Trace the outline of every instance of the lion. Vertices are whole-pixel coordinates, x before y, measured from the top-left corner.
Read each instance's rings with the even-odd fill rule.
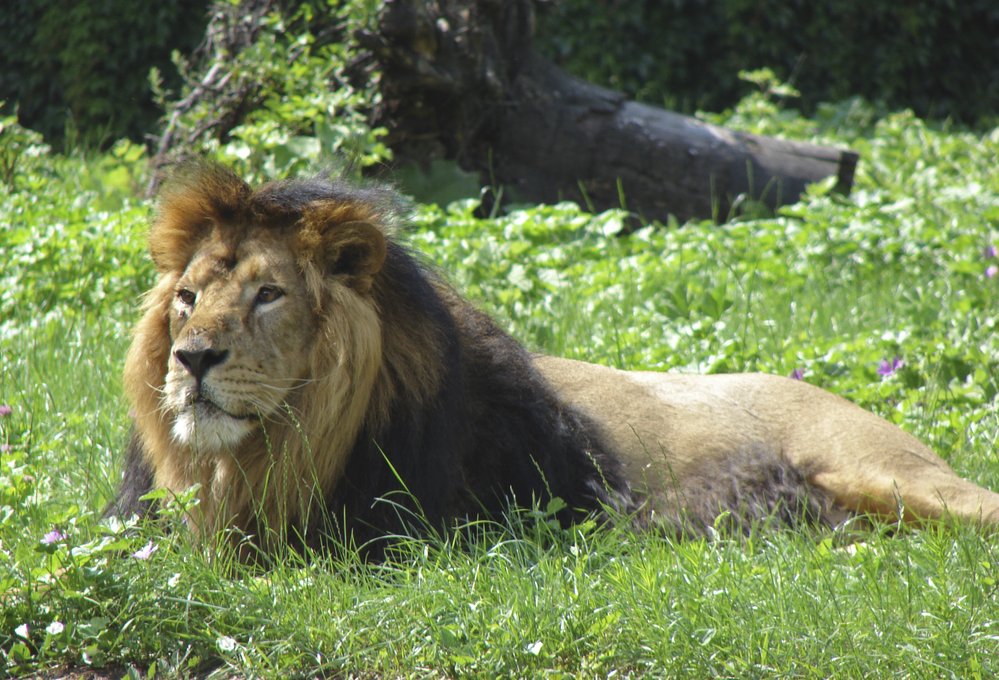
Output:
[[[699,536],[724,525],[745,533],[758,524],[835,526],[853,515],[916,522],[951,516],[989,526],[999,522],[999,496],[960,477],[922,442],[838,396],[802,382],[765,374],[698,375],[623,371],[577,361],[531,354],[402,244],[403,205],[389,188],[356,186],[329,178],[286,180],[253,188],[225,166],[198,160],[180,167],[163,189],[148,243],[159,278],[146,297],[125,362],[124,383],[133,419],[121,482],[107,512],[123,516],[156,512],[145,495],[156,488],[175,493],[198,489],[187,522],[201,536],[225,530],[268,551],[280,545],[323,546],[344,538],[368,546],[404,532],[445,529],[474,518],[497,518],[512,506],[552,508],[565,525],[589,517],[625,517],[639,525]]]

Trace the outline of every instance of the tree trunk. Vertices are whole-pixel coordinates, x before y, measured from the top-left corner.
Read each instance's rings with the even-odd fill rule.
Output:
[[[834,175],[838,192],[849,192],[858,156],[850,151],[735,132],[645,104],[629,101],[624,95],[578,80],[536,54],[531,47],[534,11],[531,0],[390,0],[385,6],[378,32],[364,37],[382,66],[383,122],[390,131],[389,143],[401,159],[454,158],[465,168],[479,172],[486,184],[501,186],[518,201],[547,202],[568,199],[597,210],[621,206],[646,218],[725,218],[745,200],[760,201],[771,207],[796,201],[807,184]]]

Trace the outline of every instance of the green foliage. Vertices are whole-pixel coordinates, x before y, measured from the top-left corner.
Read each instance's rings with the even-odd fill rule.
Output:
[[[720,65],[724,53],[717,48],[725,42],[726,26],[718,21],[721,14],[718,4],[683,0],[655,3],[638,0],[562,0],[540,13],[536,34],[538,47],[579,77],[623,91],[639,99],[683,111],[691,111],[731,101],[735,92],[734,73],[750,64]]]
[[[138,3],[127,0],[107,0],[103,2],[77,2],[73,0],[34,0],[8,3],[0,15],[0,96],[19,107],[22,121],[55,143],[61,143],[67,128],[87,144],[101,144],[125,136],[139,141],[160,115],[153,103],[147,77],[151,67],[159,67],[171,87],[178,79],[168,60],[172,49],[189,51],[202,39],[207,7],[206,0],[185,0],[161,3]]]
[[[717,110],[730,106],[745,92],[735,77],[740,70],[768,67],[800,89],[804,108],[811,113],[819,103],[859,96],[897,108],[912,108],[921,115],[972,122],[994,118],[999,102],[999,67],[994,36],[999,32],[999,6],[989,0],[925,0],[903,3],[887,0],[842,0],[831,3],[777,0],[749,0],[648,2],[644,0],[561,0],[542,16],[537,33],[541,49],[584,78],[625,91],[645,101],[688,112],[698,109]]]
[[[198,98],[176,118],[176,136],[189,140],[195,149],[232,165],[251,181],[259,181],[294,175],[321,165],[341,165],[341,170],[357,171],[390,158],[390,152],[382,140],[387,131],[369,126],[368,115],[379,100],[374,79],[350,76],[361,60],[361,50],[353,35],[373,21],[377,13],[377,2],[334,2],[325,3],[298,3],[294,13],[271,12],[264,19],[254,43],[234,54],[213,55],[224,68],[226,83],[221,88],[240,98],[239,110],[247,112],[235,125],[219,120],[219,99],[212,97]],[[187,81],[176,100],[185,101],[214,61],[197,65],[179,63]],[[197,133],[207,129],[215,131],[211,136]],[[161,103],[169,110],[172,104],[164,99]]]
[[[862,544],[842,547],[838,535],[755,535],[744,541],[675,542],[622,527],[560,529],[548,520],[557,507],[527,509],[495,523],[476,523],[450,537],[402,542],[386,564],[364,566],[351,559],[286,560],[265,572],[253,571],[192,540],[181,519],[190,497],[172,500],[165,524],[122,525],[97,519],[116,476],[128,423],[118,378],[140,294],[154,278],[142,245],[150,208],[131,195],[144,182],[142,149],[122,142],[108,154],[67,157],[43,153],[15,166],[13,181],[0,187],[0,237],[0,407],[0,483],[0,665],[9,676],[119,665],[135,676],[438,676],[861,677],[891,671],[905,677],[994,677],[997,673],[999,553],[993,539],[965,526],[871,532]],[[493,220],[476,217],[474,202],[418,207],[409,242],[531,348],[631,368],[802,372],[804,379],[849,397],[928,441],[962,474],[999,489],[995,455],[999,425],[999,343],[994,310],[999,288],[999,181],[999,129],[978,135],[933,127],[907,112],[881,118],[869,106],[850,101],[805,119],[772,103],[779,86],[767,73],[754,73],[758,91],[715,121],[740,128],[850,145],[862,154],[853,195],[839,197],[820,184],[772,218],[648,227],[620,236],[626,215],[615,211],[593,216],[570,204],[524,207]]]
[[[149,209],[132,198],[141,184],[147,158],[142,147],[121,140],[108,154],[91,159],[45,159],[21,170],[12,185],[0,190],[0,209],[5,227],[0,236],[5,262],[0,274],[0,337],[7,338],[25,329],[16,320],[26,313],[33,315],[35,325],[49,318],[63,322],[68,318],[87,318],[105,312],[127,310],[150,282],[148,265],[144,264],[143,224]],[[6,149],[0,136],[0,152]]]
[[[48,147],[43,143],[41,135],[20,125],[16,116],[0,116],[0,181],[10,189],[15,189],[15,180],[24,175],[31,174],[28,166],[34,158],[47,153]],[[4,102],[0,102],[1,109]]]
[[[432,203],[442,206],[467,198],[480,196],[482,189],[478,174],[463,171],[456,162],[439,159],[434,159],[425,167],[421,167],[417,162],[393,169],[393,179],[401,192],[421,203]]]

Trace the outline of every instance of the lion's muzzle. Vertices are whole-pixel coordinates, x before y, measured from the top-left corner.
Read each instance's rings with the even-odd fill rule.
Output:
[[[217,349],[208,345],[204,338],[194,338],[178,344],[173,351],[174,369],[167,374],[166,401],[175,415],[172,430],[174,440],[205,450],[234,446],[252,430],[252,420],[256,418],[256,410],[247,408],[234,393],[230,381],[225,375],[231,354],[228,349]]]
[[[200,383],[209,369],[224,362],[228,357],[229,352],[225,350],[218,350],[209,348],[195,350],[181,349],[175,350],[174,355],[178,362]]]

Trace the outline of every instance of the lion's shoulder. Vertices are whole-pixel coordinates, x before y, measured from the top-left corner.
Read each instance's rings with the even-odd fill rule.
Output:
[[[597,424],[561,400],[534,364],[534,356],[481,311],[401,248],[394,264],[400,271],[386,271],[387,280],[408,282],[385,293],[394,299],[382,308],[402,313],[405,318],[382,318],[387,327],[401,331],[396,338],[386,329],[385,359],[395,381],[417,380],[434,385],[432,394],[393,399],[384,419],[373,423],[358,440],[336,495],[336,505],[345,504],[364,526],[391,525],[400,508],[393,504],[371,507],[371,498],[389,496],[403,487],[423,521],[437,526],[459,517],[498,516],[513,502],[545,504],[554,496],[567,503],[561,517],[568,521],[609,506],[630,510],[630,492],[620,466],[606,444]],[[413,336],[425,339],[418,354],[413,354]],[[398,349],[404,359],[392,357]]]

